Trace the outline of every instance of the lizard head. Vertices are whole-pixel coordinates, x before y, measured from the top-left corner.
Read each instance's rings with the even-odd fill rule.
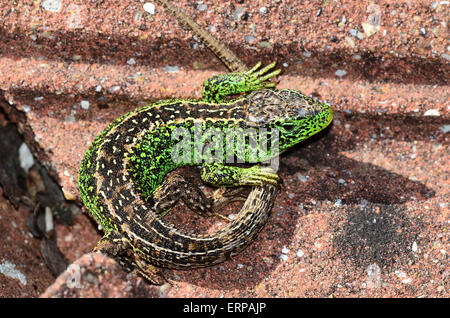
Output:
[[[263,89],[251,93],[247,97],[248,105],[246,123],[251,127],[278,129],[279,133],[279,147],[281,152],[321,131],[329,125],[334,117],[331,108],[327,105],[313,98],[308,97],[297,91],[293,90],[275,90]]]

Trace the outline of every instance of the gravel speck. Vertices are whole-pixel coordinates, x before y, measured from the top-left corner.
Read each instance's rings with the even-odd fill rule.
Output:
[[[17,279],[24,285],[26,286],[27,285],[27,281],[25,275],[15,268],[15,265],[9,262],[5,261],[2,260],[2,263],[0,263],[0,273],[4,275],[12,278]]]
[[[364,38],[364,37],[363,33],[355,29],[350,29],[349,31],[350,35],[351,35],[361,40],[365,39]]]
[[[450,61],[450,54],[444,53],[440,56],[443,58],[447,60],[448,61]]]
[[[366,284],[367,288],[380,288],[381,286],[381,268],[375,263],[373,264],[368,265],[367,270],[367,275]]]
[[[90,106],[90,102],[87,100],[82,100],[80,103],[82,109],[88,110]]]
[[[345,76],[347,73],[347,71],[342,69],[340,69],[336,71],[335,74],[336,76],[341,77]]]
[[[446,133],[450,132],[450,125],[444,125],[440,127],[440,130],[445,133]]]
[[[208,7],[207,4],[198,4],[197,6],[197,10],[202,12],[207,10]]]
[[[20,147],[19,148],[19,159],[20,165],[25,172],[28,173],[29,169],[33,166],[34,162],[33,156],[29,148],[26,143],[22,143]]]
[[[440,116],[440,114],[438,110],[434,109],[429,109],[431,110],[427,110],[424,114],[424,116]]]
[[[155,14],[155,5],[152,3],[148,2],[144,4],[143,7],[145,11],[153,15]]]
[[[310,176],[301,175],[303,174],[298,173],[297,176],[299,181],[303,182],[307,182],[309,177]]]
[[[242,7],[237,7],[235,10],[234,14],[233,12],[233,20],[235,21],[239,21],[243,15],[244,13],[244,8]]]
[[[255,39],[255,37],[251,35],[246,35],[245,37],[245,41],[246,43],[250,43],[254,41]]]
[[[170,73],[177,73],[179,71],[179,67],[177,66],[166,66],[163,68],[165,72]]]
[[[117,91],[120,90],[121,87],[118,85],[114,86],[113,85],[110,89],[111,94],[112,93]]]
[[[408,284],[412,281],[411,278],[407,278],[403,280],[402,281],[403,284]]]
[[[58,12],[61,8],[61,1],[59,0],[43,0],[41,3],[41,7],[48,11],[54,12]]]

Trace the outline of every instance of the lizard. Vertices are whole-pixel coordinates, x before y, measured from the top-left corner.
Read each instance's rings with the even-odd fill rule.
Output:
[[[94,249],[115,258],[126,270],[138,273],[152,283],[162,284],[155,276],[156,267],[174,269],[191,269],[212,266],[228,259],[249,245],[264,226],[270,214],[277,191],[278,176],[273,169],[258,164],[250,166],[230,165],[220,162],[206,162],[202,156],[199,161],[175,162],[173,155],[177,142],[173,134],[179,129],[192,133],[198,126],[224,133],[230,130],[267,129],[277,133],[279,138],[279,151],[267,153],[265,160],[270,159],[324,129],[331,123],[333,116],[331,108],[326,104],[292,89],[275,89],[276,83],[268,81],[279,74],[280,70],[272,71],[276,63],[262,67],[260,62],[249,70],[234,54],[166,0],[157,0],[183,24],[188,26],[224,63],[233,73],[216,75],[206,79],[203,85],[201,99],[173,99],[158,101],[126,113],[109,124],[93,141],[82,160],[78,177],[79,190],[83,202],[105,233]],[[238,216],[214,233],[204,234],[191,234],[180,230],[164,220],[163,216],[180,200],[193,211],[203,216],[217,215],[216,206],[228,201],[206,197],[199,188],[191,184],[178,174],[168,174],[185,165],[200,165],[201,178],[205,183],[219,187],[251,187],[251,191]],[[239,153],[235,144],[232,150],[239,159],[248,162],[248,155]],[[188,146],[196,147],[191,140]]]

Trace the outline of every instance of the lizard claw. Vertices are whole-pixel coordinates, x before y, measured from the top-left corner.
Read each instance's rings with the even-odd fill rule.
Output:
[[[282,69],[278,69],[267,74],[266,73],[270,70],[274,68],[276,64],[276,62],[271,63],[261,69],[259,69],[263,63],[258,62],[253,68],[243,74],[248,76],[251,83],[254,89],[268,88],[272,88],[276,86],[276,83],[270,82],[268,80],[280,74]]]
[[[269,184],[276,185],[280,179],[278,175],[274,171],[271,167],[267,167],[253,166],[255,167],[248,168],[245,173],[242,177],[240,181],[241,185],[252,185],[261,186],[265,184]]]

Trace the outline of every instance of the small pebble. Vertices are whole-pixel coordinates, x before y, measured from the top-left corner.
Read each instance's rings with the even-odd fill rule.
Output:
[[[177,73],[179,71],[179,67],[177,66],[166,66],[163,68],[165,72],[170,73]]]
[[[414,252],[416,252],[418,249],[417,243],[414,241],[412,245],[411,250]]]
[[[310,176],[305,176],[299,173],[297,175],[299,181],[303,182],[307,182],[309,177]]]
[[[112,92],[116,92],[116,91],[120,90],[121,87],[117,85],[116,86],[112,86],[110,89],[111,94]]]
[[[312,53],[308,51],[306,51],[302,53],[303,56],[308,58],[311,57]]]
[[[41,7],[48,11],[54,12],[58,12],[61,8],[61,0],[43,0],[41,3]]]
[[[247,35],[246,37],[245,35],[245,41],[246,43],[250,43],[254,41],[255,39],[255,37],[251,35]]]
[[[80,103],[82,109],[88,110],[90,106],[90,102],[86,100],[82,100]]]
[[[45,230],[47,233],[52,231],[54,228],[53,215],[52,211],[50,207],[45,207]]]
[[[350,37],[346,36],[345,39],[345,41],[349,44],[351,48],[354,48],[355,46],[355,41]]]
[[[134,58],[130,58],[127,62],[128,65],[134,65],[136,63]]]
[[[304,254],[304,252],[300,249],[299,249],[296,254],[297,257],[302,257]]]
[[[368,265],[367,270],[367,275],[366,284],[367,288],[376,288],[376,289],[381,287],[381,268],[375,263]]]
[[[242,7],[237,7],[235,10],[234,14],[233,15],[233,20],[235,21],[239,21],[243,15],[244,13],[244,8]]]
[[[280,257],[281,260],[286,261],[288,260],[288,256],[284,254],[281,254]]]
[[[286,254],[290,251],[284,246],[282,250],[283,255],[284,254]]]
[[[166,298],[169,291],[170,291],[171,287],[172,286],[168,283],[164,283],[166,284],[161,285],[159,291],[159,297],[162,298]]]
[[[155,14],[155,5],[152,3],[148,2],[144,4],[143,7],[145,11],[153,15]]]
[[[374,25],[370,23],[366,23],[364,22],[360,25],[362,25],[364,32],[365,33],[367,37],[369,37],[373,35],[377,32],[378,32],[379,28],[380,28],[379,25]],[[359,38],[358,35],[357,37]]]
[[[207,10],[207,6],[208,8],[207,4],[198,4],[197,6],[197,10],[202,12]]]
[[[351,35],[361,40],[365,39],[364,38],[364,37],[363,33],[355,29],[350,29],[349,31],[350,35]]]
[[[401,281],[403,282],[401,283],[405,284],[409,284],[411,282],[411,278],[407,278]]]
[[[268,9],[267,8],[263,6],[263,8],[262,6],[259,10],[261,14],[267,14],[268,13]]]
[[[21,168],[28,174],[29,169],[34,165],[34,161],[33,156],[29,148],[26,143],[23,142],[19,148],[19,160]]]
[[[4,261],[2,258],[2,262],[0,264],[0,274],[7,276],[11,278],[19,280],[25,287],[27,285],[27,281],[25,275],[15,268],[16,265],[7,261]]]
[[[341,77],[345,76],[347,73],[347,71],[340,69],[336,71],[335,74],[336,76]]]
[[[440,116],[440,114],[438,110],[434,109],[429,109],[431,110],[427,110],[424,114],[424,116]]]
[[[67,116],[65,120],[70,123],[74,123],[76,121],[75,116],[76,111],[72,110],[70,114],[70,115]]]

